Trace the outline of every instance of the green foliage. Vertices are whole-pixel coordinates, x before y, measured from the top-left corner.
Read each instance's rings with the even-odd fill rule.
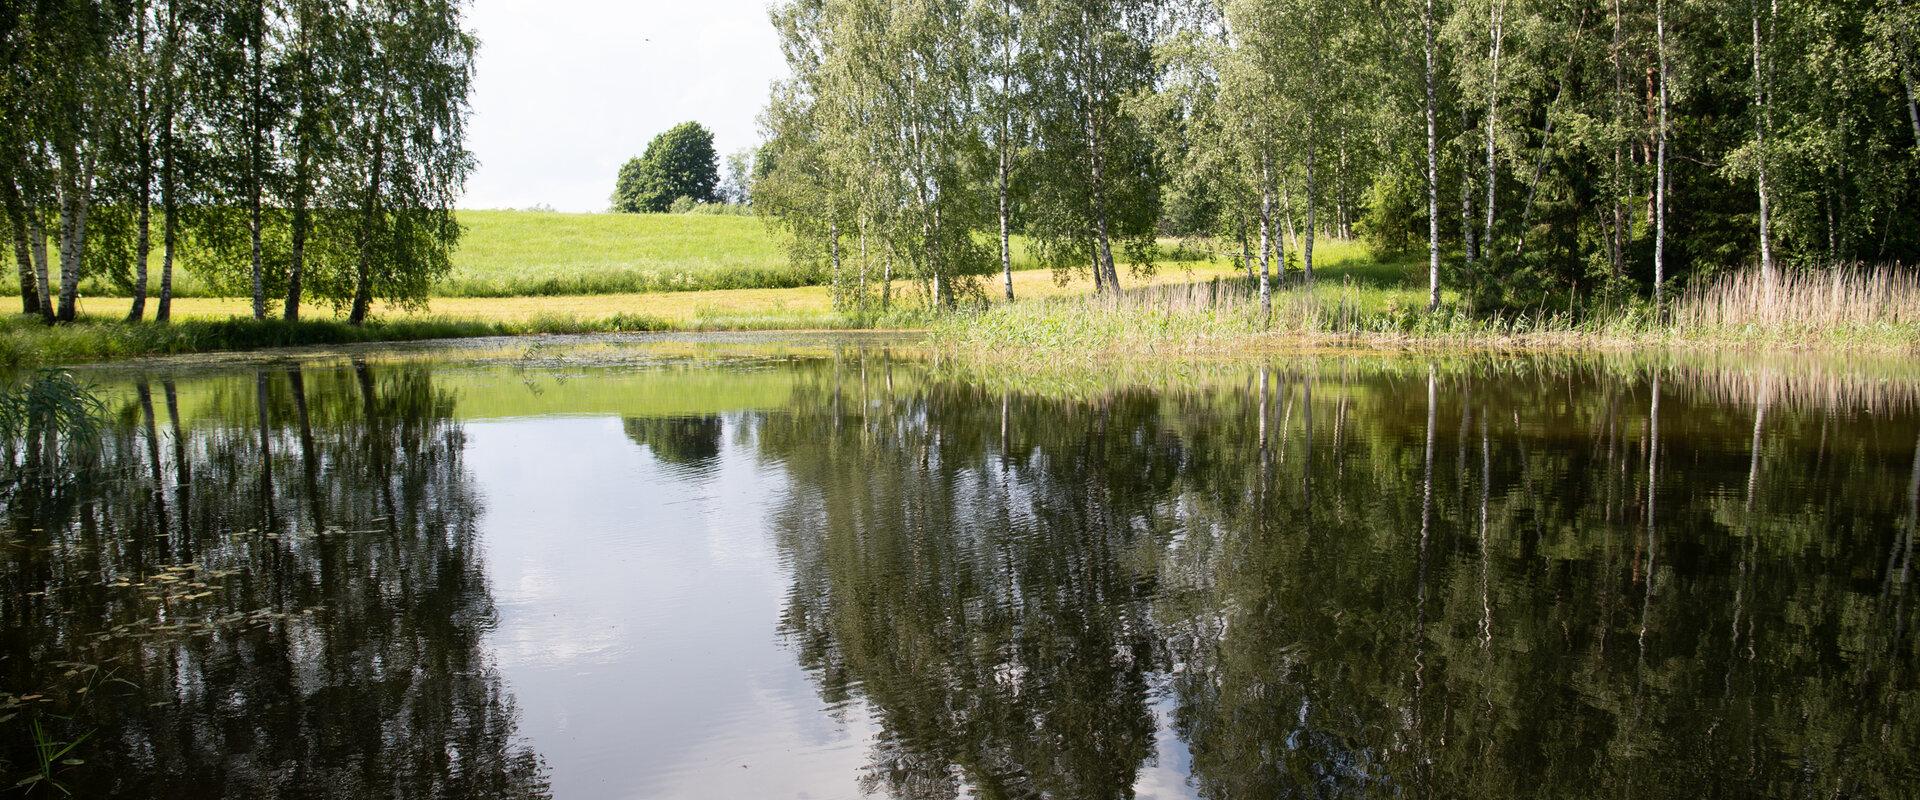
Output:
[[[464,0],[158,0],[101,4],[63,0],[0,13],[0,49],[10,54],[0,99],[9,119],[31,120],[0,141],[0,174],[9,228],[40,231],[55,241],[45,280],[26,269],[17,285],[60,298],[43,313],[72,321],[82,281],[135,293],[131,317],[144,317],[147,291],[158,287],[156,315],[168,316],[174,262],[190,263],[202,287],[253,298],[256,317],[266,315],[269,295],[295,315],[303,297],[314,295],[365,315],[372,302],[416,303],[445,271],[460,231],[449,213],[474,162],[463,145],[475,41],[464,27]]]
[[[1360,217],[1356,229],[1360,236],[1381,253],[1392,255],[1408,254],[1425,246],[1426,218],[1421,182],[1418,177],[1407,171],[1386,171],[1375,177],[1369,186],[1364,199],[1364,212]]]
[[[620,170],[612,200],[612,210],[623,213],[666,212],[683,213],[682,203],[691,204],[720,202],[717,192],[720,185],[718,159],[711,132],[697,122],[684,122],[658,135],[648,145],[644,154],[625,163]]]
[[[980,258],[952,228],[995,236],[1003,175],[1008,228],[1028,234],[1041,261],[1069,272],[1092,267],[1104,286],[1110,250],[1151,268],[1142,245],[1154,232],[1182,236],[1243,266],[1312,267],[1322,239],[1362,237],[1390,258],[1424,249],[1432,228],[1437,272],[1471,311],[1568,310],[1653,295],[1656,271],[1674,293],[1761,260],[1763,236],[1774,268],[1806,270],[1843,263],[1912,263],[1920,259],[1920,50],[1912,8],[1867,0],[1787,0],[1730,7],[1693,0],[1645,4],[1500,0],[1369,5],[1343,0],[1088,3],[1060,0],[925,4],[900,14],[861,2],[790,0],[774,13],[794,79],[778,88],[769,107],[768,205],[796,235],[794,261],[827,268],[847,263],[848,241],[883,242],[884,260],[938,286],[948,265]],[[1427,176],[1429,104],[1437,174]],[[1432,15],[1432,45],[1420,19]]]

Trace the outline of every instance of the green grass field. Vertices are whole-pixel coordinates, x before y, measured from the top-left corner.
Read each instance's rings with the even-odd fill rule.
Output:
[[[467,230],[454,259],[454,272],[434,290],[437,297],[506,297],[794,287],[817,283],[820,277],[791,267],[783,238],[758,217],[678,214],[581,214],[511,211],[462,211],[458,217]]]
[[[434,287],[431,296],[453,298],[500,298],[788,288],[823,284],[827,277],[822,270],[796,269],[790,262],[786,237],[759,217],[691,214],[628,214],[513,211],[460,211],[458,216],[466,231],[453,259],[453,272]],[[195,273],[192,250],[184,250],[175,268],[175,297],[200,298],[219,296]],[[98,298],[122,296],[127,292],[98,279],[85,279],[81,294]],[[1016,237],[1012,245],[1016,271],[1036,268],[1023,240]],[[0,268],[0,291],[18,293],[15,270]],[[1191,259],[1169,241],[1160,248],[1169,264]],[[160,253],[150,256],[151,285],[157,293]],[[844,252],[850,266],[859,244],[849,239]]]
[[[453,258],[453,271],[432,290],[435,297],[506,297],[792,287],[818,283],[819,277],[790,267],[785,239],[759,218],[744,216],[650,214],[646,215],[509,211],[460,211],[458,217],[466,231]],[[195,253],[188,246],[176,261],[174,296],[184,298],[217,297],[194,267]],[[99,279],[83,279],[82,294],[96,297],[125,295],[126,291]],[[14,269],[0,270],[3,290],[17,294],[18,284]],[[157,246],[148,264],[152,289],[157,292],[160,257]]]

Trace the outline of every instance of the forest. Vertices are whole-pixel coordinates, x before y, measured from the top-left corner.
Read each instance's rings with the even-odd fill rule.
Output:
[[[0,97],[0,189],[25,313],[71,322],[82,276],[104,277],[131,295],[130,321],[147,316],[150,253],[161,250],[154,319],[169,320],[175,264],[190,252],[199,278],[229,296],[249,297],[254,320],[284,302],[284,318],[297,319],[304,296],[347,308],[352,322],[365,321],[374,301],[421,304],[434,280],[444,274],[460,229],[452,214],[474,160],[463,144],[476,40],[462,25],[463,0],[29,0],[0,15]]]
[[[1767,292],[1791,270],[1912,264],[1920,254],[1919,8],[1891,0],[1131,0],[930,0],[786,0],[773,9],[791,76],[774,89],[753,200],[795,233],[795,258],[825,266],[843,305],[857,305],[904,274],[947,307],[969,296],[1012,294],[1011,235],[1028,234],[1041,260],[1064,276],[1092,274],[1098,292],[1122,288],[1121,263],[1137,276],[1152,272],[1155,237],[1179,236],[1233,262],[1268,304],[1274,286],[1313,280],[1317,237],[1361,237],[1381,256],[1424,257],[1430,310],[1452,291],[1465,311],[1661,302],[1676,290],[1736,270],[1752,271]]]

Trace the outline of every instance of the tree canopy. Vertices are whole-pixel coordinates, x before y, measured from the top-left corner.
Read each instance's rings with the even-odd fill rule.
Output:
[[[776,86],[765,119],[761,198],[795,236],[794,259],[829,267],[844,303],[866,303],[873,283],[904,271],[941,305],[976,291],[976,276],[1004,266],[1008,233],[1026,233],[1037,259],[1061,272],[1093,275],[1098,291],[1119,288],[1118,259],[1151,270],[1156,236],[1184,239],[1232,258],[1261,285],[1312,281],[1317,235],[1365,238],[1384,257],[1425,250],[1435,305],[1445,283],[1468,309],[1551,308],[1556,310],[1658,298],[1733,268],[1757,267],[1771,281],[1783,270],[1920,260],[1920,22],[1910,6],[1883,0],[1783,0],[1726,5],[1702,0],[935,0],[908,6],[860,0],[785,0],[772,9],[792,77]],[[1000,265],[980,245],[1001,238]]]
[[[620,168],[612,201],[613,211],[625,213],[657,213],[669,211],[677,199],[688,198],[697,203],[719,202],[720,177],[718,156],[713,143],[713,134],[699,123],[690,121],[678,125],[656,136],[648,145],[643,155],[629,160]]]
[[[146,315],[148,257],[157,239],[162,256],[156,319],[168,318],[173,269],[180,261],[211,285],[251,299],[254,318],[266,318],[272,297],[290,320],[310,298],[349,308],[352,321],[367,319],[374,301],[423,303],[429,285],[447,271],[460,231],[451,211],[474,161],[463,144],[476,41],[464,26],[465,0],[45,0],[0,11],[0,51],[9,67],[0,76],[0,104],[9,122],[0,136],[0,196],[19,269],[23,309],[72,320],[81,276],[98,276],[132,294],[131,319]],[[45,244],[56,242],[58,274]]]

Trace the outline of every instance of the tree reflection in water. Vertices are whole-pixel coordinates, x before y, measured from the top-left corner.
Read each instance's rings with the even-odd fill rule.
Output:
[[[0,686],[19,699],[0,741],[9,777],[38,768],[25,722],[38,719],[50,741],[83,741],[84,765],[56,767],[55,778],[78,795],[134,797],[544,797],[543,767],[515,739],[516,710],[481,647],[494,615],[474,537],[480,508],[462,462],[463,430],[451,417],[452,398],[434,388],[429,370],[354,364],[337,368],[273,370],[212,380],[207,409],[185,428],[175,383],[140,381],[131,405],[77,478],[49,491],[19,485],[3,498],[9,545],[0,567]]]
[[[890,797],[1127,797],[1155,751],[1152,706],[1172,703],[1171,731],[1191,749],[1191,790],[1207,798],[1318,796],[1898,796],[1920,780],[1911,566],[1920,502],[1920,431],[1911,412],[1788,399],[1763,380],[1730,403],[1723,387],[1572,370],[1520,378],[1424,367],[1367,371],[1307,362],[1163,394],[1117,390],[1074,401],[1012,394],[961,381],[894,382],[899,365],[862,357],[818,372],[762,430],[760,448],[796,482],[774,532],[795,573],[782,628],[830,706],[867,702],[879,721],[866,788]]]
[[[645,402],[622,407],[609,444],[640,443],[680,486],[714,489],[751,482],[779,500],[707,517],[744,562],[764,520],[784,570],[780,634],[814,684],[796,694],[875,731],[857,787],[884,797],[1119,798],[1172,772],[1198,797],[1901,796],[1920,783],[1920,657],[1913,596],[1920,522],[1920,423],[1912,399],[1770,373],[1611,369],[1524,359],[1436,364],[1337,358],[1208,368],[1199,380],[1050,386],[1042,391],[870,351],[699,375],[704,394],[662,418]],[[478,540],[481,505],[447,373],[422,364],[337,365],[134,382],[94,449],[39,435],[20,442],[0,507],[0,759],[12,780],[36,769],[30,722],[87,762],[54,772],[74,792],[123,796],[521,797],[546,795],[545,767],[516,734],[518,714],[487,649],[495,615]],[[689,704],[740,688],[691,683]],[[637,397],[671,395],[621,372]],[[710,730],[713,753],[738,744]],[[763,475],[734,468],[757,453]]]

